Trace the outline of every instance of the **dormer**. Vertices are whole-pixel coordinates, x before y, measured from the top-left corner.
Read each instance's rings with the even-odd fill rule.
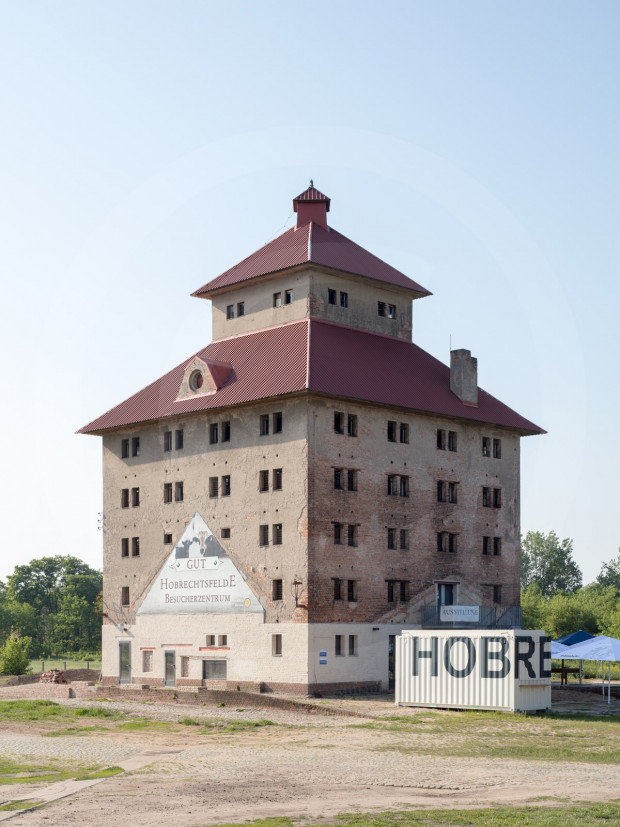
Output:
[[[220,362],[210,359],[203,359],[195,355],[186,366],[177,396],[177,402],[191,397],[212,395],[225,385],[232,371],[232,366],[227,363]]]

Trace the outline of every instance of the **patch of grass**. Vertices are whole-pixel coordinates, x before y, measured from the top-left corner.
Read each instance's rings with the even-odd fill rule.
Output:
[[[43,800],[32,800],[29,799],[25,800],[12,800],[0,806],[0,812],[13,811],[24,809],[30,809],[43,804]]]
[[[335,820],[321,820],[321,827],[328,825],[335,827],[408,827],[412,825],[423,825],[433,827],[466,825],[470,827],[564,827],[568,824],[578,824],[582,827],[598,827],[620,822],[620,805],[613,804],[590,804],[555,807],[496,807],[485,809],[459,810],[430,810],[396,811],[373,814],[345,814],[337,816]],[[300,824],[299,819],[283,818],[269,818],[248,822],[223,825],[222,827],[293,827]],[[303,821],[304,827],[320,827]]]
[[[179,720],[179,723],[185,726],[200,726],[201,724],[202,723],[198,720],[190,717],[186,717],[184,718]]]
[[[115,726],[115,730],[128,731],[140,731],[144,730],[169,731],[174,728],[173,724],[169,722],[157,721],[146,718],[137,718],[137,719],[120,723]]]
[[[71,710],[55,702],[46,700],[17,700],[13,701],[6,701],[0,702],[0,721],[21,721],[25,722],[40,721],[55,717],[72,717]]]
[[[125,717],[124,714],[117,711],[103,708],[101,709],[94,707],[86,707],[74,709],[76,717],[83,717],[106,718],[117,720]]]
[[[209,720],[204,722],[201,734],[229,734],[241,732],[251,732],[263,727],[276,726],[274,722],[267,719],[259,719],[255,721],[217,720]]]
[[[423,755],[499,758],[557,761],[581,761],[610,764],[620,764],[620,717],[594,718],[590,716],[561,716],[552,714],[531,716],[486,712],[464,711],[460,712],[429,712],[422,714],[393,716],[363,724],[350,724],[350,728],[363,728],[395,736],[395,740],[377,745],[378,750],[394,750],[405,753]],[[415,732],[415,742],[410,738]]]
[[[48,783],[65,780],[74,777],[77,772],[84,772],[86,768],[67,765],[59,765],[56,761],[55,765],[42,764],[31,764],[19,763],[8,758],[1,758],[0,763],[0,786],[15,784]]]
[[[124,772],[123,768],[116,766],[112,766],[97,771],[77,776],[73,779],[78,781],[87,780],[93,780],[111,777],[123,772]]]

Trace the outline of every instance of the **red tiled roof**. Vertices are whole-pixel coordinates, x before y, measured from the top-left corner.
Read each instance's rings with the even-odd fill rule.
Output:
[[[302,193],[293,200],[294,210],[297,213],[297,202],[326,202],[326,208],[328,212],[330,209],[330,198],[329,198],[319,191],[314,186],[310,186]]]
[[[195,355],[232,364],[232,371],[226,383],[214,394],[175,401],[188,360],[110,411],[82,428],[78,433],[94,433],[182,414],[223,407],[305,391],[310,391],[503,426],[527,433],[544,433],[541,429],[483,391],[479,391],[479,407],[466,406],[449,390],[450,369],[412,343],[328,323],[302,321],[212,343]]]
[[[213,291],[235,285],[248,280],[297,266],[312,263],[340,271],[362,276],[410,290],[418,295],[414,298],[432,295],[429,291],[397,270],[335,230],[322,228],[313,221],[298,228],[291,228],[239,263],[194,292],[192,296],[208,298]]]

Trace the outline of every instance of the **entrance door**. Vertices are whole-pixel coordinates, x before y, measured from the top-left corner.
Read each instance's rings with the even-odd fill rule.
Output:
[[[388,667],[388,687],[389,691],[393,691],[395,687],[395,635],[389,635],[389,644]]]
[[[449,606],[454,605],[455,589],[454,584],[448,583],[440,583],[437,587],[437,598],[438,606]]]
[[[164,686],[175,686],[176,682],[175,652],[171,651],[166,651],[164,654],[165,663]]]
[[[131,643],[127,641],[119,642],[119,683],[122,684],[131,683]]]

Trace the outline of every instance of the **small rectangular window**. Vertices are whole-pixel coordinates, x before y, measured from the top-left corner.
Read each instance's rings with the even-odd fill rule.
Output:
[[[335,635],[335,656],[339,657],[344,655],[344,635]]]
[[[485,555],[489,555],[490,553],[490,539],[492,539],[488,536],[483,536],[482,541],[483,539],[482,548],[482,554]]]
[[[378,316],[382,316],[381,317],[385,316],[386,312],[386,306],[384,302],[380,301],[378,301],[377,310],[378,308]]]
[[[172,543],[173,539],[173,535],[170,533],[164,533],[164,537],[163,541],[165,545],[173,544]]]
[[[348,307],[348,293],[341,290],[340,295],[340,305],[343,309]]]
[[[355,415],[349,414],[347,418],[347,432],[348,436],[353,437],[357,437],[357,416]]]
[[[121,443],[121,458],[128,458],[129,456],[129,439],[123,439]]]
[[[498,557],[501,553],[501,538],[497,537],[493,537],[493,555]]]
[[[349,491],[357,491],[357,471],[353,470],[347,470],[347,487]]]
[[[338,545],[342,545],[342,533],[343,525],[339,523],[333,523],[334,531],[334,544]]]
[[[333,597],[334,601],[338,601],[342,600],[342,581],[339,579],[333,579],[333,587],[334,585],[333,593]]]
[[[334,469],[334,488],[340,490],[344,490],[344,476],[343,469]]]
[[[150,650],[146,650],[142,652],[142,671],[146,673],[147,672],[151,672],[153,668],[153,652]]]
[[[482,455],[486,457],[490,457],[490,438],[486,437],[482,437]]]
[[[358,635],[348,635],[348,652],[349,656],[358,656]]]
[[[408,602],[408,585],[409,585],[407,581],[400,581],[399,588],[399,598],[400,602]]]
[[[497,604],[501,604],[502,600],[502,589],[501,585],[493,585],[493,603]]]
[[[493,439],[493,457],[496,458],[501,458],[501,439]]]
[[[231,425],[230,421],[225,421],[222,423],[222,427],[221,442],[229,442],[231,435]]]
[[[184,434],[183,429],[179,429],[175,431],[175,447],[177,451],[183,449],[184,443]]]
[[[357,602],[358,599],[357,594],[357,580],[347,580],[347,598],[348,602]]]
[[[219,635],[218,638],[218,646],[222,647],[227,646],[228,646],[228,642],[227,635],[223,634],[225,635]]]
[[[406,423],[400,423],[399,431],[400,443],[409,443],[409,425]]]
[[[448,450],[453,452],[457,452],[457,432],[453,431],[448,431]]]
[[[334,432],[340,434],[344,434],[344,413],[340,412],[334,412]]]
[[[259,525],[259,545],[264,546],[269,545],[269,525]]]
[[[436,441],[437,449],[445,450],[446,446],[446,435],[445,430],[441,429],[437,429],[436,436]]]
[[[453,503],[453,504],[457,503],[457,496],[458,484],[454,482],[448,482],[448,502]]]
[[[182,502],[184,497],[184,493],[183,482],[175,482],[175,502]]]
[[[128,607],[130,604],[129,586],[122,586],[121,589],[121,607]]]
[[[395,585],[394,581],[387,581],[387,602],[391,603],[395,602]]]
[[[231,479],[230,475],[223,475],[221,481],[221,496],[230,496],[231,492]]]
[[[400,476],[400,497],[409,497],[409,476]]]
[[[387,421],[387,440],[391,442],[396,442],[396,435],[397,423],[394,421]]]
[[[282,412],[277,412],[273,414],[273,433],[281,433],[283,429],[283,416]]]
[[[282,601],[283,597],[282,596],[283,592],[282,583],[282,579],[273,579],[272,582],[272,600],[277,601]]]
[[[400,529],[400,550],[407,550],[409,547],[409,529]]]
[[[121,507],[124,508],[128,508],[129,506],[129,489],[122,489],[121,492]]]
[[[209,497],[214,498],[218,497],[219,486],[218,483],[218,477],[209,477]]]
[[[171,503],[173,500],[173,488],[172,483],[165,483],[163,487],[163,499],[164,503]]]
[[[387,493],[390,497],[396,495],[396,485],[397,477],[394,475],[387,475]]]
[[[140,556],[140,542],[139,537],[133,537],[132,540],[132,557],[136,557]]]
[[[207,634],[206,637],[206,646],[211,647],[216,646],[216,635],[214,634]]]
[[[219,428],[218,423],[212,423],[209,427],[209,438],[210,444],[214,444],[218,443],[219,439]]]
[[[357,525],[348,525],[348,546],[353,547],[357,547]]]
[[[272,637],[272,656],[282,656],[283,651],[282,642],[282,634],[273,634]]]
[[[388,549],[396,549],[396,528],[387,528],[387,545]]]
[[[284,303],[288,305],[293,303],[293,291],[294,290],[290,289],[285,291],[285,301]]]
[[[482,487],[482,505],[485,507],[491,507],[490,491],[489,487]]]
[[[140,439],[139,437],[135,437],[133,438],[132,439],[132,457],[138,457],[140,453]]]
[[[273,294],[273,308],[277,308],[282,306],[282,296],[281,292],[277,292]]]
[[[331,305],[336,305],[337,303],[337,291],[334,289],[328,289],[328,303]]]
[[[444,533],[439,532],[436,536],[437,540],[436,550],[439,552],[445,552]]]
[[[121,556],[124,557],[128,557],[129,555],[129,538],[122,538],[121,541]]]
[[[221,535],[222,539],[230,539],[231,535],[231,528],[229,527],[225,527],[221,529]]]
[[[190,658],[187,656],[181,656],[180,661],[181,659],[181,677],[185,677],[185,678],[189,677],[189,670]]]
[[[234,306],[233,304],[226,306],[226,319],[229,320],[234,319]]]
[[[282,479],[283,481],[282,473],[282,469],[273,469],[272,474],[272,484],[273,490],[282,490]]]
[[[265,414],[260,416],[260,435],[269,435],[269,415]]]
[[[241,317],[245,315],[245,307],[244,302],[238,302],[237,305],[237,317]]]
[[[267,492],[269,489],[269,470],[260,470],[259,473],[259,492]]]
[[[445,485],[443,481],[437,481],[437,502],[445,502],[446,497],[445,492]]]
[[[457,535],[453,533],[448,533],[448,553],[457,553]]]
[[[172,450],[172,431],[165,431],[163,437],[164,435],[164,444],[163,449],[166,453]]]
[[[388,318],[393,319],[397,318],[396,317],[396,306],[391,304],[388,304],[388,310],[387,314]]]
[[[272,539],[273,545],[278,545],[282,544],[282,524],[273,524],[273,534]]]
[[[501,498],[501,489],[495,488],[493,491],[493,507],[498,508],[500,508],[502,503]]]
[[[132,507],[138,507],[140,504],[140,497],[139,488],[131,488],[131,497]]]

